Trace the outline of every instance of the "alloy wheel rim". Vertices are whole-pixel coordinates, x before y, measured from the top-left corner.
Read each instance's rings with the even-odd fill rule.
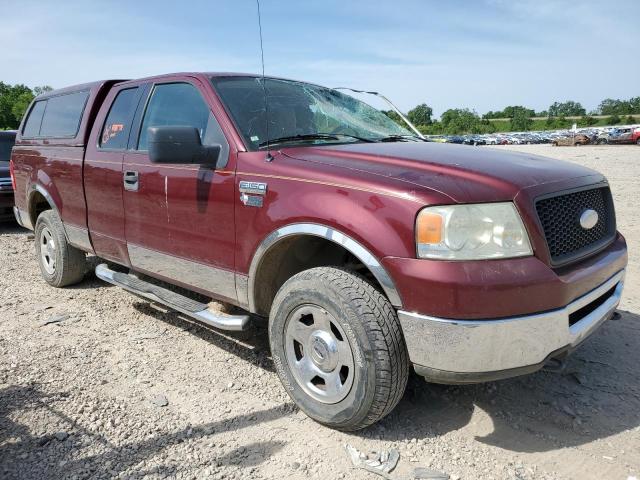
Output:
[[[40,251],[42,264],[46,272],[52,276],[55,272],[55,266],[57,251],[56,244],[49,229],[45,227],[41,232],[40,239]]]
[[[302,305],[294,310],[289,316],[286,322],[284,335],[286,359],[295,380],[306,393],[319,402],[330,404],[337,403],[344,399],[350,392],[355,374],[354,359],[350,343],[342,327],[333,316],[324,309],[315,305]]]

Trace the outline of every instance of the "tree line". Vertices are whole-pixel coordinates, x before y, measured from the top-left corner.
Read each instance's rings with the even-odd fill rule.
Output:
[[[447,134],[488,133],[514,131],[547,130],[570,128],[574,122],[580,127],[603,125],[632,124],[640,121],[640,97],[634,97],[627,100],[612,99],[608,98],[599,103],[598,108],[589,112],[577,101],[555,102],[546,110],[539,112],[523,106],[509,106],[499,111],[490,111],[481,116],[472,110],[464,108],[455,108],[444,111],[439,120],[433,118],[433,109],[424,102],[407,112],[407,117],[423,134]],[[399,115],[393,110],[383,112],[398,123],[404,125]],[[566,117],[581,117],[576,121]],[[608,116],[599,119],[594,116]]]
[[[51,86],[36,87],[32,89],[22,84],[10,85],[0,81],[0,130],[17,129],[23,116],[32,100],[38,95],[52,90]]]

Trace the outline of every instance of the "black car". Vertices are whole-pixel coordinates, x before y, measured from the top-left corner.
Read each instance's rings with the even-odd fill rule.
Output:
[[[14,194],[10,172],[9,163],[12,148],[15,142],[16,135],[16,131],[0,131],[0,221],[5,221],[13,219]]]

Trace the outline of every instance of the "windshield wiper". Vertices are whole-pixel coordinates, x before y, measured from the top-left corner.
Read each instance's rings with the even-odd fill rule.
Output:
[[[364,142],[371,143],[375,143],[377,140],[371,138],[367,138],[348,134],[338,133],[334,133],[336,134],[331,134],[333,135],[351,138]]]
[[[340,140],[340,137],[346,137],[365,142],[374,142],[374,140],[347,134],[337,133],[333,134],[323,133],[315,133],[311,134],[301,134],[297,135],[280,137],[262,142],[258,145],[258,148],[262,148],[268,146],[287,142],[291,142],[315,140],[329,140],[336,141]]]
[[[262,142],[257,146],[260,148],[270,145],[288,142],[304,141],[311,140],[339,140],[338,136],[331,134],[324,134],[316,133],[314,134],[302,134],[290,136],[286,136],[280,137],[274,139],[270,139],[267,141]]]
[[[384,137],[376,138],[377,141],[382,142],[407,141],[422,141],[426,142],[428,140],[412,135],[390,135]]]

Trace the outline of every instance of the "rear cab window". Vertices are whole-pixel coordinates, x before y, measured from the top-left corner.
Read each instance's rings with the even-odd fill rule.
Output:
[[[27,138],[39,136],[40,129],[44,112],[47,103],[46,99],[35,103],[30,112],[23,130],[23,137],[27,137]]]
[[[82,117],[89,94],[88,90],[72,92],[55,96],[38,101],[34,105],[25,124],[23,131],[22,136],[28,138],[71,138],[77,135]]]

